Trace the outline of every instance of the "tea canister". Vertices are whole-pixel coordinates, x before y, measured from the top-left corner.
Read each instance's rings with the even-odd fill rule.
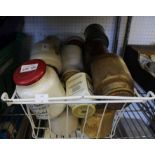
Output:
[[[41,59],[47,64],[51,66],[56,69],[57,72],[60,73],[61,73],[62,69],[62,65],[60,53],[60,43],[59,39],[53,36],[49,37],[48,37],[41,41],[35,44],[34,45],[32,48],[30,55],[30,59]]]
[[[85,73],[84,72],[80,72],[80,73],[75,74],[69,78],[66,82],[66,95],[69,96],[77,96],[92,95],[93,93],[93,91],[90,77]],[[71,107],[73,115],[74,115],[79,118],[83,118],[87,115],[86,114],[88,110],[88,117],[94,114],[95,112],[95,105],[93,104],[85,104],[87,103],[79,104],[73,104],[75,103],[68,105]],[[87,101],[90,99],[83,99],[83,101]]]
[[[16,90],[19,97],[24,99],[29,98],[35,98],[36,94],[46,94],[50,97],[54,97],[65,96],[65,92],[63,87],[57,75],[57,74],[53,68],[46,65],[44,61],[37,59],[33,59],[25,62],[20,66],[18,67],[14,73],[13,78],[16,85]],[[54,104],[50,105],[44,104],[36,104],[32,105],[28,105],[33,113],[35,114],[38,119],[48,119],[48,115],[49,117],[50,118],[54,118],[61,114],[65,108],[65,104]]]
[[[67,110],[65,110],[62,114],[58,116],[58,117],[51,120],[51,128],[53,133],[59,136],[65,136],[69,135],[68,136],[73,134],[76,130],[78,126],[78,118],[77,118],[73,115],[72,114],[70,110],[68,110],[68,117],[67,114]]]

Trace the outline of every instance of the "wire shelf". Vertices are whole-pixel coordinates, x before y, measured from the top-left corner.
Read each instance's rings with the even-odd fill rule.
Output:
[[[32,131],[32,138],[85,138],[89,138],[85,133],[85,127],[88,117],[88,108],[84,119],[84,123],[83,128],[78,127],[75,133],[68,135],[68,123],[69,125],[68,117],[69,105],[72,104],[79,103],[96,104],[103,104],[105,105],[103,110],[102,115],[97,132],[96,139],[100,132],[103,119],[106,111],[109,104],[114,103],[112,104],[124,103],[123,108],[117,111],[113,120],[112,127],[110,133],[106,138],[155,138],[155,134],[150,126],[151,119],[148,113],[148,108],[146,112],[145,106],[151,108],[151,110],[155,110],[155,102],[154,104],[155,97],[154,93],[150,91],[147,93],[141,92],[137,84],[136,84],[134,89],[135,95],[134,97],[114,96],[90,96],[58,97],[46,98],[46,100],[42,99],[39,101],[34,98],[20,99],[17,95],[16,90],[11,98],[8,97],[7,93],[3,93],[1,97],[2,101],[6,102],[9,106],[13,104],[14,105],[21,105],[21,106],[31,125]],[[36,120],[35,115],[31,113],[31,111],[28,106],[30,104],[57,104],[62,103],[66,104],[66,136],[60,136],[53,134],[51,128],[50,119],[44,120]],[[130,106],[126,106],[129,102]],[[92,99],[91,101],[85,99]]]

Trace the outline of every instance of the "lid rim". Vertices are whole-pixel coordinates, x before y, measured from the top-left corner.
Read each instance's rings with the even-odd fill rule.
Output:
[[[46,65],[44,61],[39,59],[33,59],[29,60],[25,62],[16,69],[13,75],[13,80],[16,85],[21,86],[26,86],[31,85],[38,81],[42,78],[46,71]],[[37,68],[35,70],[31,70],[26,72],[21,72],[21,67],[24,65],[30,65],[32,64],[38,64]]]

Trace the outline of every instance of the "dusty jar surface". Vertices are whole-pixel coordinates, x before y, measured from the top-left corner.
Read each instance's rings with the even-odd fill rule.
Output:
[[[121,96],[133,96],[134,92],[134,87],[133,80],[127,67],[122,58],[114,54],[107,53],[97,58],[92,62],[91,67],[91,71],[94,88],[94,93],[97,95],[102,95]],[[111,104],[107,107],[109,108],[116,109],[120,109],[122,106],[122,104]]]

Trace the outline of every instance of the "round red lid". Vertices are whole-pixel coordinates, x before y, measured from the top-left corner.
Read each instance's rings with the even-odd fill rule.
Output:
[[[45,62],[39,59],[31,59],[33,60],[29,60],[25,62],[19,67],[18,67],[14,73],[13,78],[14,81],[16,85],[30,85],[34,83],[40,79],[41,79],[44,74],[46,70],[46,66]]]

